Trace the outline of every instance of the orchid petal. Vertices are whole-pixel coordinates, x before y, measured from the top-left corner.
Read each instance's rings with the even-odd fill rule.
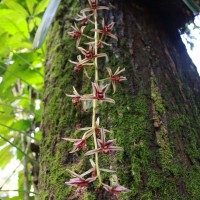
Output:
[[[101,150],[101,148],[96,149],[92,150],[91,150],[85,153],[86,157],[88,155],[91,155],[95,153],[99,153]]]

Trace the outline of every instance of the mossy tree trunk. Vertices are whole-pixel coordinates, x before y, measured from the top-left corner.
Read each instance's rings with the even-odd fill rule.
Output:
[[[200,199],[200,153],[199,149],[200,145],[199,135],[200,131],[200,79],[195,66],[188,56],[179,34],[178,29],[187,21],[192,18],[192,14],[182,4],[180,0],[173,1],[170,5],[167,1],[151,1],[151,5],[146,1],[130,1],[115,0],[111,1],[99,1],[113,8],[105,16],[106,20],[111,19],[116,22],[115,31],[119,39],[118,43],[113,43],[113,47],[108,49],[109,63],[104,65],[100,71],[101,75],[106,73],[105,67],[109,66],[114,69],[119,66],[127,68],[125,74],[128,80],[119,86],[117,94],[113,95],[117,105],[101,104],[99,113],[103,127],[113,130],[112,134],[117,140],[117,145],[124,147],[124,152],[117,154],[113,162],[116,168],[120,184],[132,190],[129,194],[121,197],[122,199],[167,200]],[[45,200],[96,199],[103,200],[114,199],[108,193],[102,190],[97,190],[92,186],[88,188],[88,192],[83,197],[78,197],[74,188],[69,187],[64,184],[70,177],[65,168],[72,169],[79,173],[83,172],[87,167],[89,161],[83,161],[83,153],[68,154],[73,145],[62,140],[63,137],[79,137],[75,130],[76,125],[91,126],[91,114],[90,109],[86,113],[75,108],[71,103],[71,99],[66,97],[65,93],[72,93],[72,86],[76,87],[81,94],[90,92],[90,85],[83,73],[73,73],[73,67],[67,59],[75,60],[78,52],[75,48],[75,43],[67,34],[73,21],[73,16],[80,10],[80,6],[85,6],[79,1],[70,0],[62,2],[48,39],[48,45],[46,61],[43,125],[43,138],[40,148],[40,175],[39,179],[40,199]],[[103,157],[102,163],[108,166],[108,159]],[[108,184],[109,180],[105,175],[104,181]],[[112,95],[111,89],[108,96]]]

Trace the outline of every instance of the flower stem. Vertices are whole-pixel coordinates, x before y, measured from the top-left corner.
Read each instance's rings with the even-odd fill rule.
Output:
[[[98,100],[93,100],[93,109],[92,124],[92,128],[95,129],[96,127],[96,113],[98,104]],[[95,163],[97,172],[97,176],[99,180],[100,186],[102,182],[100,173],[99,162],[98,153],[95,153]],[[95,54],[96,55],[98,54],[98,34],[96,31],[94,34],[95,46],[94,44],[95,50],[94,48]],[[98,82],[98,59],[96,56],[94,62],[95,70],[95,81]],[[97,12],[97,10],[94,10],[94,15],[95,29],[98,29]],[[96,150],[98,148],[97,144],[97,140],[96,133],[94,130],[93,136],[94,140],[94,145]]]

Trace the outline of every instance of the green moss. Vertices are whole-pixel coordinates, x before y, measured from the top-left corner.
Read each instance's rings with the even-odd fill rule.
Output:
[[[43,168],[41,169],[40,178],[44,178],[45,184],[49,186],[49,188],[48,192],[44,190],[45,191],[41,191],[40,195],[40,199],[43,200],[49,199],[50,196],[53,196],[59,199],[61,199],[70,192],[70,188],[65,188],[65,190],[63,190],[63,185],[59,184],[61,182],[66,182],[67,176],[66,172],[66,168],[62,165],[63,159],[63,155],[59,152],[64,149],[62,148],[66,145],[63,143],[58,143],[55,148],[55,155],[52,151],[52,142],[50,142],[56,139],[52,137],[47,137],[43,142],[43,146],[41,149],[42,152],[45,151],[45,155],[44,153],[42,159]],[[48,174],[48,176],[45,175]],[[47,163],[49,164],[44,164]]]
[[[160,158],[160,162],[161,160],[163,170],[166,171],[170,170],[172,168],[173,160],[172,162],[173,156],[170,145],[168,133],[167,125],[165,121],[163,120],[166,115],[166,112],[163,100],[161,96],[156,78],[154,74],[152,74],[151,79],[151,93],[153,112],[152,110],[154,123],[155,128],[157,128],[156,132],[157,144],[159,145],[160,149],[159,148]]]
[[[68,93],[72,90],[72,86],[77,84],[74,79],[73,70],[73,65],[69,64],[68,60],[72,55],[75,50],[75,44],[67,35],[63,38],[65,46],[61,44],[61,28],[58,20],[54,24],[48,37],[49,37],[52,43],[48,43],[46,79],[52,83],[50,84],[46,84],[44,99],[44,121],[43,119],[45,137],[40,145],[41,149],[40,191],[40,200],[53,199],[64,199],[74,191],[74,188],[65,186],[65,182],[72,177],[66,172],[67,162],[77,163],[75,172],[83,171],[84,166],[83,161],[79,163],[79,159],[75,156],[73,161],[68,152],[72,149],[72,144],[61,140],[61,138],[67,135],[73,134],[76,124],[80,121],[77,119],[82,117],[82,113],[77,114],[77,111],[71,103],[71,98],[65,98],[65,92]],[[74,6],[78,9],[77,2],[73,1]],[[66,51],[69,47],[72,51]],[[62,5],[60,8],[60,12],[62,12]],[[70,11],[75,12],[75,8]],[[69,52],[64,55],[63,52]],[[55,38],[52,41],[51,38]],[[67,168],[70,168],[69,164]]]
[[[86,192],[84,195],[84,196],[83,200],[95,200],[96,198],[94,192]]]
[[[158,112],[160,113],[158,114],[164,114],[166,113],[164,105],[164,103],[160,94],[157,81],[156,82],[156,78],[155,75],[152,75],[151,78],[151,97],[155,104],[156,110]]]
[[[186,178],[186,186],[189,192],[189,195],[191,199],[193,199],[197,200],[200,195],[200,175],[199,177],[200,172],[200,168],[199,166],[197,167],[193,167],[192,170],[190,170],[187,174],[185,178]]]

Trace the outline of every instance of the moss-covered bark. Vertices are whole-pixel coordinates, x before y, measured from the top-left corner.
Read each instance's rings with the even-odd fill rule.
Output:
[[[162,18],[157,19],[151,8],[128,0],[124,2],[119,1],[110,1],[113,9],[105,15],[106,19],[111,18],[116,22],[116,32],[120,42],[114,43],[112,48],[108,49],[109,59],[109,66],[114,69],[119,66],[126,67],[126,76],[128,80],[118,87],[118,92],[113,96],[117,105],[101,104],[99,112],[102,125],[112,130],[112,134],[117,140],[117,145],[124,147],[124,153],[117,153],[116,158],[112,161],[116,168],[120,183],[133,191],[121,197],[121,199],[167,200],[200,199],[200,170],[199,166],[200,156],[199,146],[200,114],[200,79],[194,66],[188,56],[177,31],[177,27],[171,26]],[[73,85],[82,93],[90,91],[90,84],[86,84],[86,79],[82,73],[73,73],[73,66],[69,64],[68,59],[76,60],[77,51],[75,47],[75,43],[67,34],[74,16],[80,8],[79,1],[67,0],[61,6],[48,39],[48,44],[45,81],[43,125],[43,138],[40,148],[40,180],[39,187],[41,200],[49,199],[54,200],[86,199],[91,200],[95,199],[104,200],[113,199],[108,193],[100,190],[96,191],[93,185],[84,196],[78,198],[74,188],[68,187],[63,183],[70,178],[65,168],[71,168],[80,173],[84,171],[89,162],[82,160],[81,152],[73,155],[69,153],[73,145],[64,141],[61,137],[80,137],[75,130],[76,125],[80,123],[87,126],[91,125],[91,118],[90,109],[85,113],[75,108],[71,103],[71,99],[66,97],[65,93],[71,93]],[[109,158],[102,157],[102,163],[108,165]],[[107,64],[102,66],[101,75],[105,73]],[[109,178],[105,176],[103,181],[109,183]]]

